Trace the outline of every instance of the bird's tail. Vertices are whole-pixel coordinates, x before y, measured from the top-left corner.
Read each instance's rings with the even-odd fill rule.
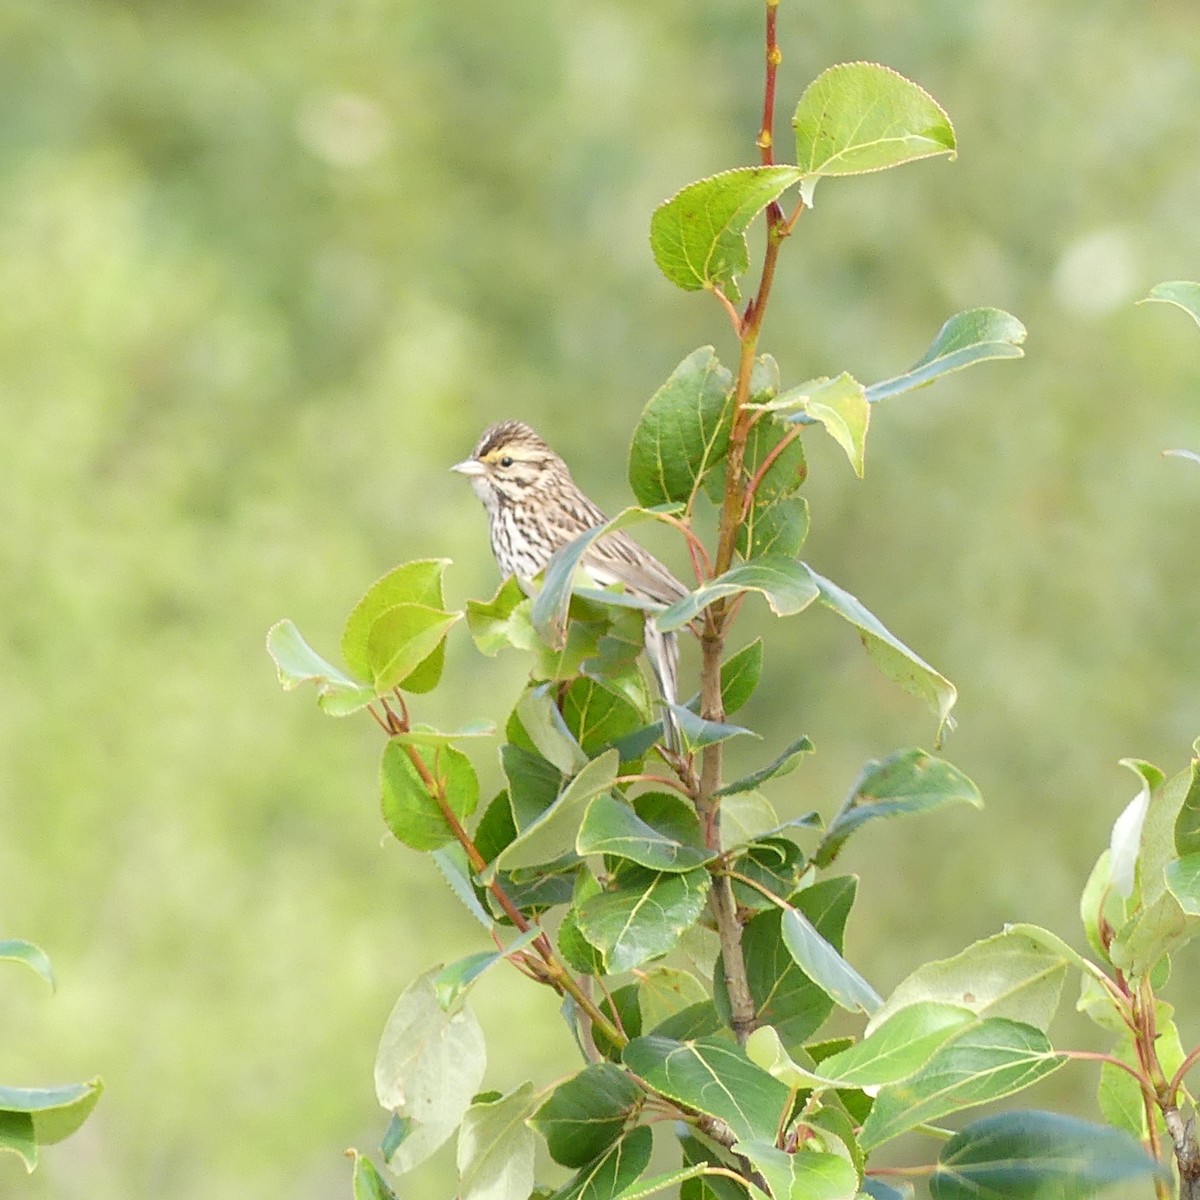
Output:
[[[679,653],[676,633],[660,631],[651,613],[647,613],[645,623],[645,645],[647,658],[653,671],[661,697],[664,702],[664,724],[665,742],[668,749],[675,753],[683,751],[682,738],[676,718],[669,705],[678,704],[678,691],[677,682]]]

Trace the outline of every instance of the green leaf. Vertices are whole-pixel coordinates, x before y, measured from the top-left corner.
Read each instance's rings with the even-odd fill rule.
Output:
[[[760,792],[752,790],[744,792],[733,793],[723,797],[720,810],[722,839],[727,849],[754,844],[762,838],[778,832],[783,828],[777,813],[766,797]]]
[[[586,765],[589,760],[572,733],[567,727],[549,686],[541,685],[526,691],[518,702],[513,714],[531,745],[539,754],[564,774],[573,774]]]
[[[93,1110],[104,1089],[99,1078],[84,1083],[42,1088],[16,1088],[0,1086],[0,1150],[12,1150],[22,1158],[28,1171],[32,1171],[37,1165],[39,1147],[60,1142],[75,1132]]]
[[[1177,950],[1200,930],[1200,925],[1186,914],[1167,885],[1167,867],[1178,857],[1175,846],[1176,829],[1182,808],[1190,792],[1193,778],[1190,766],[1163,784],[1161,772],[1149,764],[1130,759],[1122,764],[1132,768],[1151,790],[1135,850],[1135,881],[1131,902],[1127,903],[1128,919],[1117,929],[1109,947],[1109,957],[1114,965],[1129,975],[1140,979],[1149,975],[1164,956]],[[1131,831],[1121,833],[1122,844],[1128,849]],[[1120,894],[1114,882],[1112,892]]]
[[[353,1200],[396,1200],[395,1194],[386,1183],[372,1162],[354,1150],[347,1150],[347,1155],[353,1159]]]
[[[576,922],[582,935],[602,953],[608,974],[615,974],[667,953],[675,947],[682,932],[694,924],[702,912],[711,882],[708,872],[702,868],[682,874],[650,871],[636,866],[618,871],[610,889],[585,902],[576,912]]]
[[[473,882],[473,875],[463,847],[456,842],[432,853],[433,860],[452,891],[472,916],[490,933],[495,923],[480,903]],[[502,793],[496,800],[503,802],[504,808],[508,807],[506,794]],[[480,845],[476,832],[476,845]]]
[[[642,508],[631,507],[624,510],[615,517],[578,537],[553,555],[544,571],[542,587],[534,600],[531,615],[534,626],[541,638],[551,646],[560,649],[566,644],[568,617],[576,574],[589,547],[600,537],[662,516]],[[649,602],[630,597],[624,597],[625,602],[653,610],[656,606]],[[604,596],[615,601],[620,594],[615,592]],[[597,648],[591,647],[583,657],[590,657]]]
[[[1200,916],[1200,853],[1193,853],[1168,863],[1165,869],[1166,885],[1185,914],[1192,916]]]
[[[50,987],[52,991],[56,988],[56,981],[51,963],[47,955],[37,945],[22,939],[0,940],[0,961],[10,961],[22,963],[39,975]]]
[[[539,866],[573,852],[579,824],[587,805],[595,796],[612,788],[617,774],[619,758],[616,749],[610,749],[589,763],[573,778],[554,803],[522,830],[494,861],[493,867],[509,871],[521,867]]]
[[[284,690],[290,691],[309,681],[317,685],[319,706],[332,716],[344,716],[363,708],[376,697],[371,688],[347,676],[318,655],[306,642],[293,622],[285,619],[272,626],[267,635],[267,650],[276,665],[279,680]]]
[[[773,1196],[778,1200],[852,1200],[858,1189],[858,1175],[850,1162],[838,1155],[805,1147],[793,1153],[782,1151],[768,1141],[740,1141],[733,1146],[734,1152],[750,1160],[767,1183]]]
[[[612,1200],[640,1200],[644,1198],[695,1179],[705,1173],[706,1167],[695,1165],[641,1179],[621,1189]]]
[[[1200,326],[1200,283],[1185,281],[1169,281],[1155,285],[1150,292],[1139,304],[1158,301],[1171,304],[1185,311]]]
[[[784,558],[796,558],[808,535],[809,514],[807,501],[794,494],[806,478],[807,468],[802,440],[788,424],[773,417],[762,417],[751,427],[745,450],[744,478],[748,485],[771,455],[775,456],[758,482],[753,502],[737,531],[736,550],[746,559],[772,555]],[[721,504],[724,493],[724,479],[715,473],[711,478],[718,486],[713,502]]]
[[[779,558],[793,558],[799,554],[807,539],[810,523],[810,514],[807,500],[803,497],[794,496],[777,498],[764,504],[753,505],[745,521],[739,528],[736,549],[744,558],[755,560],[766,557]]]
[[[924,701],[939,716],[938,743],[945,729],[954,727],[950,713],[957,699],[957,691],[954,685],[890,633],[855,597],[815,572],[809,571],[810,578],[818,590],[822,602],[858,629],[860,638],[868,654],[885,675],[911,694]]]
[[[701,1039],[691,1042],[680,1042],[654,1036],[636,1038],[623,1049],[623,1063],[657,1092],[688,1107],[724,1121],[739,1140],[773,1140],[790,1095],[787,1088],[751,1062],[741,1048],[723,1040]]]
[[[436,967],[416,979],[399,997],[384,1027],[374,1069],[375,1089],[380,1104],[405,1122],[405,1135],[388,1160],[395,1171],[406,1172],[430,1156],[457,1129],[483,1078],[486,1062],[486,1049],[482,1031],[469,1009],[460,1006],[449,1013],[440,1005],[434,983],[441,969]]]
[[[851,834],[868,821],[878,817],[889,817],[930,811],[948,803],[963,802],[982,808],[982,799],[976,786],[967,776],[949,763],[917,748],[896,751],[884,760],[874,760],[867,763],[812,858],[819,867],[830,864]]]
[[[652,1134],[649,1127],[641,1126],[632,1130],[597,1159],[583,1168],[570,1180],[551,1196],[549,1200],[614,1200],[625,1195],[625,1190],[632,1187],[649,1164],[652,1148]]]
[[[802,756],[816,751],[808,736],[803,736],[791,743],[773,762],[762,768],[725,786],[714,793],[715,796],[726,796],[755,789],[762,783],[772,778],[788,774],[798,766]]]
[[[787,899],[812,880],[806,877],[808,864],[804,853],[794,841],[784,837],[762,839],[746,849],[731,862],[732,869],[745,878],[732,878],[732,885],[735,899],[739,907],[748,913],[767,910],[778,905],[759,888],[765,888],[774,898]],[[751,886],[748,880],[753,880],[759,887]]]
[[[956,153],[955,133],[946,112],[922,88],[890,69],[876,64],[860,62],[836,65],[822,72],[803,92],[793,118],[797,148],[797,161],[803,173],[802,197],[811,206],[813,189],[818,178],[876,171],[929,156]]]
[[[477,833],[479,847],[489,862],[515,837],[517,832],[526,828],[549,808],[558,797],[566,779],[564,773],[542,756],[517,745],[507,744],[500,749],[501,763],[510,787],[506,802],[508,821],[504,817],[504,810],[494,802],[484,815]]]
[[[1048,948],[1038,939],[1022,932],[1010,930],[976,942],[953,957],[924,964],[902,981],[867,1024],[868,1035],[900,1009],[919,1002],[933,1001],[964,1007],[982,1017],[1002,1017],[1045,1030],[1057,1009],[1069,962],[1064,956]]]
[[[895,1083],[909,1077],[922,1067],[942,1045],[966,1026],[977,1023],[978,1019],[967,1007],[925,1001],[900,1010],[883,1022],[868,1036],[848,1049],[823,1060],[819,1068],[821,1076],[836,1081],[838,1086],[868,1087]]]
[[[1174,849],[1176,854],[1183,857],[1200,852],[1200,759],[1194,758],[1189,767],[1190,777],[1187,789],[1174,825]]]
[[[367,648],[372,660],[372,677],[375,693],[382,694],[396,687],[415,693],[431,691],[439,681],[444,659],[443,643],[450,628],[462,617],[461,613],[413,604],[398,604],[384,611],[372,624]]]
[[[708,989],[691,973],[674,967],[657,966],[645,971],[640,981],[638,996],[642,1017],[642,1028],[649,1032],[657,1032],[660,1025],[707,1002],[711,1008]]]
[[[1138,1183],[1148,1185],[1156,1179],[1168,1180],[1168,1173],[1148,1155],[1140,1145],[1121,1131],[1054,1113],[1019,1110],[983,1118],[955,1134],[944,1146],[929,1184],[932,1200],[1087,1200],[1116,1183]]]
[[[1162,772],[1150,764],[1135,759],[1124,759],[1120,762],[1138,775],[1140,783],[1139,791],[1117,819],[1112,828],[1110,845],[1111,863],[1111,884],[1120,895],[1128,898],[1133,894],[1135,872],[1143,825],[1149,808],[1151,791],[1159,786],[1164,778]]]
[[[463,614],[443,611],[443,575],[449,559],[432,559],[403,563],[374,583],[347,619],[341,643],[342,656],[353,674],[372,681],[378,695],[405,682],[409,691],[424,692],[433,689],[440,677],[442,661],[440,647],[447,631]]]
[[[845,452],[857,476],[862,479],[864,472],[865,440],[869,424],[870,408],[863,385],[844,371],[841,375],[820,384],[811,390],[802,407],[804,414],[824,427]]]
[[[785,944],[802,971],[842,1008],[852,1012],[860,1010],[869,1014],[875,1011],[882,1003],[882,999],[866,981],[819,932],[803,914],[794,908],[789,908],[783,913],[782,934]]]
[[[669,706],[676,719],[676,724],[683,741],[686,750],[691,753],[702,749],[706,746],[741,735],[747,735],[757,738],[762,736],[744,727],[722,722],[704,719],[682,705],[673,704]]]
[[[770,203],[802,178],[803,172],[794,166],[777,165],[733,169],[688,185],[656,209],[651,219],[651,247],[656,263],[670,281],[685,290],[721,288],[734,304],[740,298],[735,278],[748,268],[749,258],[745,232],[752,220]]]
[[[503,581],[495,595],[488,601],[468,600],[466,608],[466,618],[469,629],[479,651],[491,658],[508,646],[528,650],[533,648],[533,632],[528,612],[531,602],[515,577],[509,576]]]
[[[785,944],[782,933],[782,912],[773,908],[752,918],[743,929],[743,953],[749,987],[755,1003],[756,1024],[773,1025],[786,1046],[798,1045],[822,1025],[833,1009],[833,1002],[826,992],[805,974]],[[840,952],[845,924],[856,893],[857,881],[851,876],[827,878],[798,894],[796,904],[828,944]],[[714,969],[714,997],[722,1014],[728,1018],[729,1007],[721,958]]]
[[[32,1173],[38,1165],[38,1147],[31,1114],[21,1111],[11,1111],[0,1108],[0,1152],[6,1151],[14,1153],[21,1158],[27,1173]]]
[[[396,839],[416,850],[435,850],[456,840],[454,832],[412,760],[415,754],[435,782],[441,785],[446,803],[461,822],[474,813],[479,797],[478,780],[470,759],[461,751],[450,745],[410,746],[390,739],[384,750],[381,763],[381,789],[383,817]]]
[[[712,859],[715,855],[701,846],[686,844],[642,819],[629,804],[608,793],[602,793],[593,799],[586,812],[576,840],[576,850],[580,855],[608,854],[627,859],[653,870],[680,873],[690,871]]]
[[[818,597],[818,585],[812,572],[804,564],[776,556],[766,556],[734,567],[657,614],[656,622],[663,632],[681,628],[719,598],[755,590],[764,595],[772,611],[779,616],[793,615],[803,610]]]
[[[942,376],[984,360],[1021,358],[1027,331],[1018,319],[1001,310],[983,307],[964,311],[953,316],[944,323],[928,350],[909,370],[899,375],[868,386],[865,393],[867,400],[872,403],[927,385]]]
[[[628,1123],[637,1110],[645,1094],[626,1072],[610,1062],[588,1066],[556,1088],[530,1118],[529,1124],[545,1139],[552,1158],[562,1165],[576,1168],[584,1166],[604,1154],[623,1134]]]
[[[589,677],[579,677],[569,685],[561,702],[563,720],[587,756],[593,757],[646,725],[645,715],[624,695],[603,683]]]
[[[530,945],[541,934],[539,929],[532,927],[517,937],[502,951],[482,951],[471,954],[442,969],[434,981],[439,1002],[446,1011],[454,1009],[468,990],[490,967]]]
[[[761,677],[763,662],[763,642],[758,638],[735,653],[721,666],[721,683],[722,703],[726,715],[731,715],[746,703],[756,688]]]
[[[525,1121],[534,1108],[534,1086],[527,1081],[504,1098],[488,1102],[476,1102],[468,1109],[462,1122],[457,1148],[457,1164],[459,1175],[458,1200],[528,1200],[534,1183],[535,1136]]]
[[[1029,1086],[1060,1068],[1068,1059],[1054,1052],[1046,1036],[1037,1028],[1002,1018],[987,1018],[955,1035],[914,1075],[901,1082],[881,1088],[861,1131],[860,1144],[866,1153],[894,1137],[921,1124],[927,1124],[968,1107],[1000,1099]]]
[[[630,486],[639,503],[646,508],[669,503],[682,503],[689,509],[704,476],[724,458],[728,446],[732,376],[718,361],[713,347],[707,345],[690,353],[648,402],[635,428],[630,450],[628,469]]]

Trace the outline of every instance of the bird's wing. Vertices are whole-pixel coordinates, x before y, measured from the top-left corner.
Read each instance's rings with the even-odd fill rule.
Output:
[[[582,566],[602,587],[620,582],[628,592],[668,605],[688,594],[688,590],[667,568],[621,530],[598,538],[583,555]]]

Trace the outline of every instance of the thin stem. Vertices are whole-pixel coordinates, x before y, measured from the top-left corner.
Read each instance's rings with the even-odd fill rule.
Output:
[[[1113,1055],[1097,1052],[1068,1050],[1059,1052],[1065,1057],[1072,1060],[1101,1062],[1123,1070],[1134,1078],[1138,1083],[1144,1094],[1148,1092],[1153,1099],[1153,1090],[1144,1076],[1137,1068]]]
[[[714,285],[712,289],[713,294],[723,306],[730,320],[735,336],[741,337],[743,325],[743,320],[741,315],[722,289],[718,286]]]
[[[1168,1084],[1168,1097],[1171,1102],[1175,1102],[1177,1095],[1185,1077],[1190,1070],[1200,1059],[1200,1045],[1188,1054]]]
[[[764,477],[785,449],[803,433],[803,426],[795,423],[765,457],[746,487],[740,522],[745,522],[752,506],[758,489]]]
[[[539,931],[532,944],[544,962],[546,982],[561,994],[569,995],[586,1015],[593,1026],[602,1030],[607,1038],[618,1046],[624,1046],[629,1040],[616,1025],[603,1014],[559,959],[546,934]],[[444,781],[436,779],[413,744],[405,743],[404,749],[413,767],[456,839],[463,848],[473,871],[478,875],[486,869],[487,863],[446,798]],[[534,927],[514,904],[497,878],[493,876],[487,887],[516,928],[523,933]],[[392,733],[407,732],[408,723],[391,710],[386,700],[379,698],[388,718],[388,727]]]

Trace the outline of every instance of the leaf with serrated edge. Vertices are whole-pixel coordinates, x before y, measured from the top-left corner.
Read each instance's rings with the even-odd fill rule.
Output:
[[[956,153],[955,133],[946,113],[926,91],[889,68],[872,63],[860,62],[835,65],[822,72],[803,92],[793,116],[798,163],[805,177],[801,195],[811,207],[813,186],[819,177],[873,172],[930,156]]]
[[[954,728],[950,713],[957,699],[957,690],[954,685],[894,636],[858,599],[829,580],[810,570],[810,576],[824,604],[857,628],[866,651],[883,673],[911,694],[924,701],[939,717],[938,739],[939,743],[944,729]]]
[[[446,803],[461,821],[474,813],[479,797],[478,780],[470,759],[461,751],[450,745],[411,748],[390,740],[384,749],[380,770],[381,804],[385,822],[398,840],[416,850],[436,850],[454,841],[454,831],[412,759],[414,753],[432,778],[443,783]]]
[[[704,346],[689,354],[648,401],[635,428],[629,452],[628,477],[634,495],[645,508],[668,503],[682,503],[689,510],[704,477],[726,454],[730,429],[732,376],[719,362],[712,346]]]
[[[748,268],[748,248],[744,232],[757,214],[803,176],[800,168],[784,165],[737,168],[688,185],[654,211],[651,223],[651,246],[656,263],[669,280],[685,290],[721,287],[735,304],[739,298],[735,278]]]

